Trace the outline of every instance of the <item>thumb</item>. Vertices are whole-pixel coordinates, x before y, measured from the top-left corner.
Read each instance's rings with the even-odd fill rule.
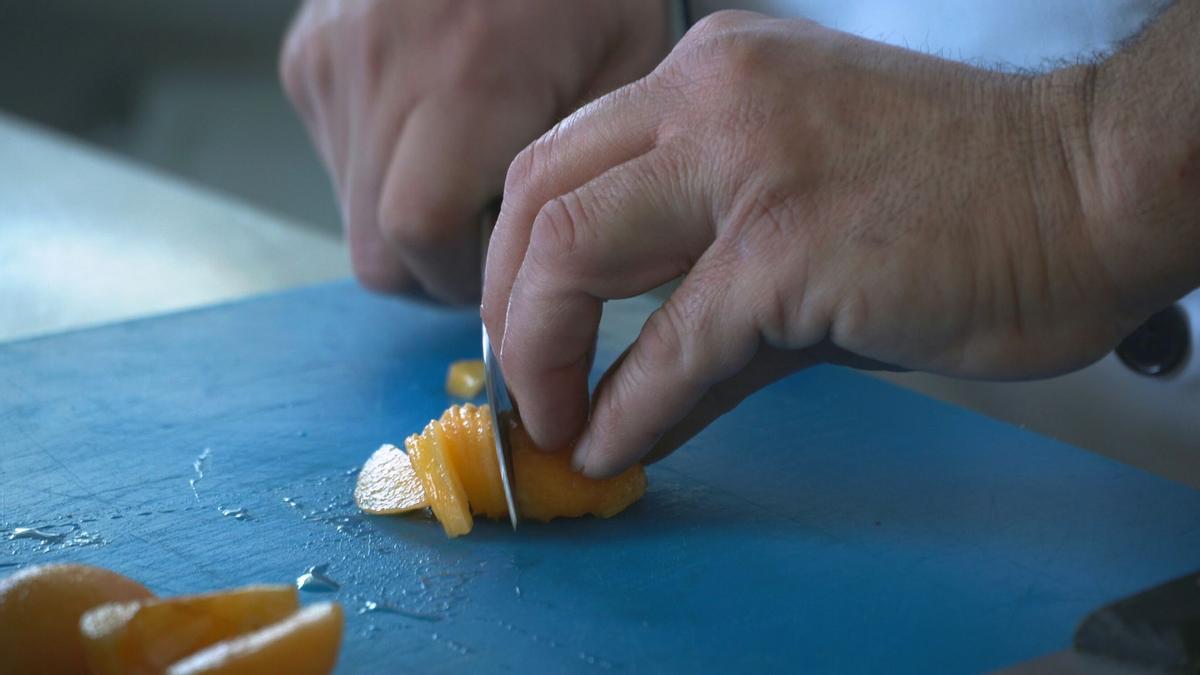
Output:
[[[755,392],[790,375],[819,363],[818,359],[806,351],[783,350],[763,345],[743,370],[727,379],[712,386],[685,417],[662,435],[649,451],[643,461],[647,464],[659,461],[669,455],[720,417],[734,409]]]

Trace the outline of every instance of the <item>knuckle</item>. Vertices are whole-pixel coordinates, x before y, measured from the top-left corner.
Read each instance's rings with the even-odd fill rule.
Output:
[[[553,199],[545,204],[535,218],[530,240],[530,252],[535,262],[543,267],[550,268],[564,267],[577,273],[585,271],[586,256],[583,247],[586,241],[585,229],[588,219],[582,201],[577,193],[569,193]]]
[[[285,39],[278,58],[278,72],[285,94],[295,103],[304,99],[303,94],[306,84],[309,63],[312,59],[312,48],[307,37],[300,33],[297,28]]]
[[[372,96],[387,79],[389,61],[393,48],[397,42],[394,33],[394,25],[375,14],[377,10],[364,12],[356,18],[357,24],[354,31],[357,36],[356,40],[360,53],[363,81],[368,89],[367,94]]]
[[[660,307],[646,324],[642,334],[638,340],[642,347],[645,357],[642,363],[643,367],[660,367],[664,364],[679,363],[684,372],[688,371],[689,356],[687,336],[691,334],[695,327],[696,319],[695,311],[687,307],[690,303],[678,299],[674,296]]]
[[[315,74],[328,67],[329,55],[326,39],[330,21],[317,3],[307,2],[297,12],[282,42],[278,56],[278,72],[285,92],[294,103],[303,102],[305,92],[310,86]]]
[[[763,74],[769,71],[769,63],[772,59],[768,42],[753,34],[729,32],[713,40],[709,46],[712,63],[716,75],[733,88],[735,96],[759,90]]]
[[[697,22],[688,34],[697,37],[708,37],[721,34],[742,27],[747,21],[748,17],[756,16],[751,12],[732,10],[721,10],[707,15]]]
[[[381,202],[378,214],[378,222],[384,239],[404,250],[419,253],[445,249],[453,245],[457,240],[457,223],[453,222],[449,210],[436,204],[421,206],[416,206],[393,197],[387,197]]]
[[[535,145],[540,142],[540,139],[521,150],[510,164],[506,174],[503,192],[503,203],[516,203],[531,185],[535,170]]]
[[[546,180],[548,160],[552,155],[559,135],[560,126],[556,125],[524,148],[511,163],[505,180],[504,201],[518,201],[524,196],[535,191],[537,187]]]
[[[362,286],[377,293],[394,294],[408,293],[416,290],[415,281],[407,271],[399,266],[387,265],[377,253],[372,251],[366,251],[361,247],[351,247],[351,264],[356,278]]]

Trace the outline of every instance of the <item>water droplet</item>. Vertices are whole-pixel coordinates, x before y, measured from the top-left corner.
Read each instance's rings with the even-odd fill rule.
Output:
[[[522,596],[522,592],[520,587],[521,586],[518,585],[514,586],[514,592],[517,597],[521,597]]]
[[[469,654],[471,650],[464,644],[452,640],[448,640],[443,643],[450,649],[461,655],[465,655]]]
[[[309,592],[332,592],[336,591],[341,587],[339,583],[327,575],[328,563],[309,567],[305,572],[296,579],[296,585],[299,590]]]
[[[66,546],[82,546],[101,545],[108,542],[102,537],[93,533],[85,531],[79,531],[70,539],[66,541]]]
[[[347,476],[352,476],[356,475],[359,471],[359,467],[353,467],[348,469],[343,473]]]
[[[46,542],[58,542],[79,529],[76,524],[65,524],[63,525],[50,525],[38,527],[16,527],[10,533],[8,539],[13,540],[25,539]]]
[[[210,448],[204,448],[202,452],[197,456],[192,465],[196,477],[189,480],[189,484],[197,501],[199,500],[197,485],[205,476],[212,453]]]
[[[366,600],[357,613],[362,614],[372,613],[393,614],[398,615],[417,620],[429,622],[435,622],[442,621],[445,617],[438,615],[413,611],[388,603],[371,600]]]
[[[230,508],[218,507],[218,509],[223,516],[235,518],[235,520],[242,521],[251,520],[252,518],[247,510],[241,507]]]
[[[606,660],[591,654],[584,652],[579,652],[578,657],[582,660],[590,665],[594,665],[604,669],[609,670],[613,668],[614,664]]]

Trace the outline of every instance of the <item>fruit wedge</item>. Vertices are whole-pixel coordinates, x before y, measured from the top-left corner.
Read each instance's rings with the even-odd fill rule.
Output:
[[[414,470],[407,454],[394,445],[384,444],[371,455],[358,474],[354,495],[357,506],[365,512],[377,515],[391,515],[428,507],[421,481]]]
[[[470,399],[479,395],[485,385],[485,372],[483,360],[461,360],[452,363],[447,373],[446,386],[446,392],[452,396],[464,399]]]
[[[467,495],[472,514],[496,519],[507,518],[507,509],[497,455],[495,451],[490,411],[486,405],[482,407],[467,404],[453,406],[446,410],[438,421],[441,425],[447,451],[462,482]]]
[[[320,603],[308,607],[278,622],[241,636],[212,645],[174,664],[167,671],[168,675],[256,675],[262,673],[287,673],[291,675],[327,675],[335,667],[342,635],[343,615],[340,605],[333,603]]]
[[[83,635],[84,648],[92,673],[103,675],[160,673],[177,661],[206,647],[279,621],[298,610],[297,591],[293,586],[263,585],[207,594],[102,605],[87,612],[79,622],[79,632]]]
[[[577,517],[587,515],[608,518],[619,513],[636,501],[645,493],[646,485],[645,473],[641,465],[635,465],[615,477],[599,480],[589,478],[573,469],[569,450],[550,453],[538,451],[521,426],[517,426],[510,435],[514,448],[514,467],[517,505],[521,518],[545,521],[560,517]]]
[[[423,491],[418,498],[411,485],[394,478],[390,488],[400,493],[387,498],[388,504],[428,502],[449,537],[468,533],[473,525],[473,514],[494,518],[508,517],[493,439],[489,407],[466,404],[449,408],[440,419],[430,422],[422,433],[408,437],[405,443],[412,469],[420,480]],[[546,521],[559,517],[576,517],[590,514],[607,518],[625,509],[644,494],[646,486],[645,474],[641,466],[632,467],[616,477],[602,480],[590,479],[572,469],[568,450],[546,454],[536,449],[522,428],[518,425],[511,430],[514,449],[514,468],[518,505],[523,518]]]
[[[88,610],[105,603],[129,601],[153,597],[152,593],[140,584],[119,574],[105,569],[75,564],[54,564],[28,568],[0,581],[0,673],[43,673],[47,675],[87,673],[86,658],[78,627],[81,616]]]
[[[474,524],[469,508],[467,495],[453,463],[446,449],[442,425],[436,420],[430,422],[421,434],[408,437],[405,444],[413,469],[421,479],[424,495],[448,537],[455,537],[468,533]]]

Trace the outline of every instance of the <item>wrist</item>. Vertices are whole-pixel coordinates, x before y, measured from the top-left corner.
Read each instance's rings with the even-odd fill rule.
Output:
[[[1061,156],[1078,209],[1079,255],[1089,256],[1098,273],[1096,279],[1116,315],[1137,322],[1200,284],[1200,271],[1195,254],[1200,244],[1195,235],[1200,230],[1184,227],[1186,196],[1166,190],[1165,169],[1169,164],[1162,161],[1165,140],[1148,137],[1133,120],[1137,106],[1125,107],[1129,89],[1107,62],[1062,68],[1037,78],[1035,86],[1048,123],[1051,152]]]
[[[1200,189],[1184,183],[1181,166],[1186,168],[1188,147],[1165,123],[1163,112],[1154,104],[1155,91],[1144,92],[1136,81],[1139,72],[1126,68],[1119,55],[1101,63],[1077,66],[1052,72],[1043,78],[1057,119],[1056,129],[1074,175],[1087,240],[1112,287],[1118,312],[1139,320],[1200,285],[1200,222]]]

